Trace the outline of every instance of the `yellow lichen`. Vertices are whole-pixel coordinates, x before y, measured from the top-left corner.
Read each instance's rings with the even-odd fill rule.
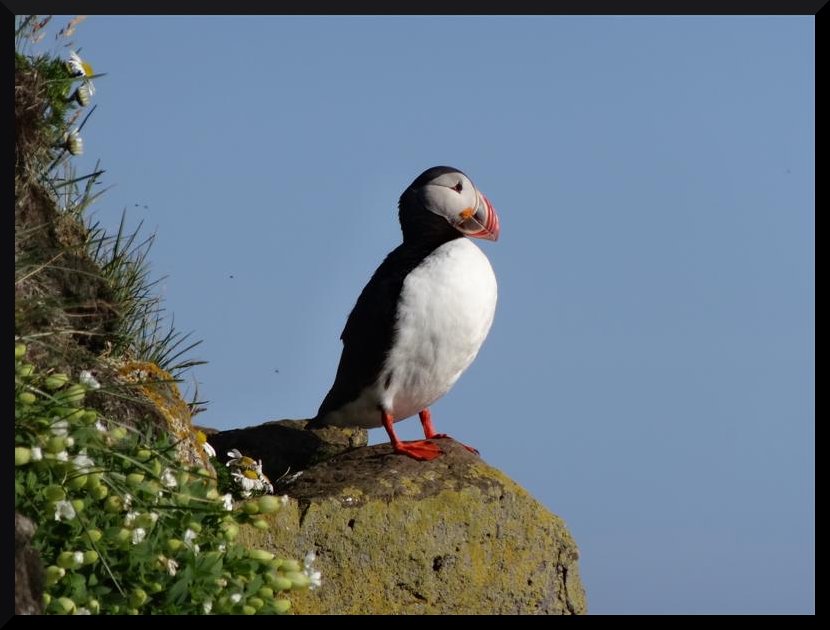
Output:
[[[152,362],[128,361],[118,367],[118,374],[123,381],[135,385],[137,390],[151,403],[164,419],[168,430],[177,442],[177,451],[182,458],[189,463],[199,463],[209,466],[209,459],[203,447],[204,440],[200,442],[198,432],[194,430],[189,406],[182,397],[176,382],[170,374]]]

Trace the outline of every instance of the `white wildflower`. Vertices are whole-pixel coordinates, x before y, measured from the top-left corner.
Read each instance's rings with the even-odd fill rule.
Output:
[[[58,419],[54,422],[53,422],[50,428],[52,434],[56,436],[66,436],[68,432],[69,424],[68,420],[64,419]]]
[[[86,454],[86,450],[84,449],[73,459],[73,463],[78,470],[82,472],[86,472],[93,468],[95,464],[93,460]]]
[[[166,569],[170,576],[175,576],[178,568],[178,563],[173,559],[168,558],[165,563]]]
[[[124,522],[125,527],[131,527],[134,522],[138,516],[138,512],[130,511],[125,515]]]
[[[229,511],[233,511],[233,499],[232,494],[229,493],[222,496],[223,506],[225,510]]]
[[[67,436],[64,443],[67,448],[71,448],[74,444],[75,442],[73,437],[69,436]]]
[[[304,573],[310,580],[310,589],[313,590],[320,587],[322,583],[321,578],[321,572],[314,570],[312,565],[316,559],[316,553],[312,550],[307,553],[304,559]]]
[[[94,390],[100,389],[101,385],[94,377],[91,372],[87,370],[80,371],[79,379],[80,383],[89,389]]]
[[[69,460],[69,456],[66,450],[60,452],[55,455],[55,459],[58,461],[64,462],[68,462]]]
[[[84,556],[83,552],[79,551],[75,551],[73,554],[73,561],[74,565],[79,566],[83,564],[84,560]]]
[[[175,476],[171,469],[167,468],[163,471],[161,477],[161,481],[163,485],[167,487],[172,488],[176,487],[178,484]]]
[[[84,607],[80,607],[75,610],[73,614],[76,615],[91,615],[91,611],[88,609]]]
[[[140,527],[133,530],[132,535],[132,544],[139,544],[145,539],[146,535],[146,530]]]
[[[239,472],[233,472],[232,476],[236,482],[242,489],[241,493],[244,498],[249,498],[256,487],[258,483],[256,479],[252,479]]]
[[[217,546],[217,550],[221,553],[225,553],[227,549],[227,546],[225,542],[221,543]]]
[[[75,509],[69,501],[62,500],[55,503],[54,521],[69,520],[75,519],[76,514]]]
[[[124,509],[125,509],[129,511],[132,505],[133,498],[130,493],[125,493],[123,497],[123,501]]]
[[[89,79],[94,73],[91,65],[81,59],[81,58],[75,51],[71,51],[67,65],[71,74],[76,77],[84,77],[84,83],[88,86],[90,94],[94,94],[95,90],[91,80]]]
[[[240,593],[235,593],[230,596],[230,600],[235,604],[239,603],[240,602],[242,598],[242,594]]]
[[[212,600],[208,600],[204,602],[202,606],[204,614],[210,614],[213,604]]]
[[[193,542],[198,534],[192,529],[188,528],[185,532],[183,539],[184,543],[188,546],[193,547]]]
[[[37,446],[33,446],[31,449],[31,457],[32,461],[40,461],[43,459],[43,455],[41,447]]]
[[[285,494],[281,496],[280,495],[279,499],[283,507],[287,506],[289,502],[289,498],[287,494]]]
[[[72,154],[76,156],[83,155],[84,148],[83,145],[83,141],[77,130],[72,130],[65,135],[63,147]]]
[[[107,428],[101,420],[97,420],[95,424],[95,428],[100,432],[105,433],[107,432]]]
[[[214,448],[207,442],[204,442],[202,446],[206,454],[211,458],[216,457],[216,452]]]

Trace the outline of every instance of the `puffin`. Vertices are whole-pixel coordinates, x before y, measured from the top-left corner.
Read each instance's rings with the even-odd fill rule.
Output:
[[[472,239],[498,240],[500,229],[498,214],[489,200],[461,170],[447,166],[435,166],[424,171],[402,193],[397,207],[403,242],[386,256],[360,294],[341,334],[343,347],[334,382],[307,428],[315,429],[327,426],[371,428],[385,427],[394,452],[422,461],[435,460],[443,451],[435,441],[450,437],[435,431],[429,407],[447,393],[474,360],[492,325],[497,301],[497,281],[489,260]],[[424,440],[402,441],[397,437],[393,424],[418,413],[424,433]],[[474,448],[464,445],[471,452],[479,454]]]

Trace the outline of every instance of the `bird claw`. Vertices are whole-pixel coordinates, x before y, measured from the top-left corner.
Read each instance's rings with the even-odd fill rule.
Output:
[[[429,439],[452,439],[457,442],[458,441],[447,434],[442,433],[438,434],[429,435]],[[480,456],[480,454],[478,450],[471,446],[458,442],[460,444],[467,450],[475,455]]]

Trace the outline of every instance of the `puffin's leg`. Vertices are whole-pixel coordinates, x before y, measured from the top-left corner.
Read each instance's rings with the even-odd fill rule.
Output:
[[[419,415],[426,439],[433,439],[450,438],[449,434],[437,433],[435,430],[431,420],[431,414],[430,409],[426,408],[419,412]],[[467,450],[477,455],[480,455],[478,450],[466,444],[462,444]]]
[[[439,446],[427,440],[408,441],[406,442],[400,440],[397,436],[394,430],[392,416],[381,409],[382,421],[383,425],[389,435],[391,444],[394,452],[409,456],[417,460],[428,461],[436,458],[443,453]]]

